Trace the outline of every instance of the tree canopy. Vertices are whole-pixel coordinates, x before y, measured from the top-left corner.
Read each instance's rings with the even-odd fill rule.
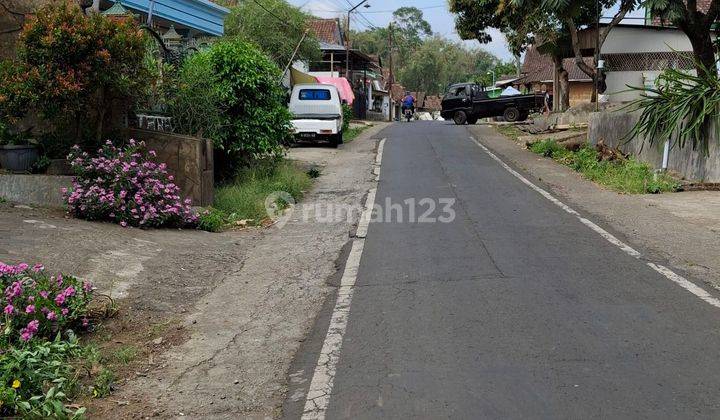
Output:
[[[354,33],[351,38],[354,46],[369,54],[376,54],[382,59],[385,66],[389,65],[390,53],[390,37],[392,36],[392,51],[395,80],[409,90],[426,92],[430,94],[442,94],[449,84],[461,82],[478,81],[489,86],[491,79],[485,80],[482,76],[501,62],[496,56],[479,48],[471,49],[460,43],[449,40],[439,35],[433,35],[431,25],[424,19],[422,11],[414,7],[403,7],[394,11],[392,22],[389,28],[377,28]]]
[[[256,45],[266,54],[281,68],[285,67],[292,58],[293,53],[308,26],[308,22],[311,17],[296,7],[289,4],[284,0],[264,0],[260,3],[252,1],[234,2],[226,2],[231,8],[231,12],[224,23],[227,36],[236,37]],[[294,59],[313,61],[321,59],[319,44],[313,33],[309,31]]]

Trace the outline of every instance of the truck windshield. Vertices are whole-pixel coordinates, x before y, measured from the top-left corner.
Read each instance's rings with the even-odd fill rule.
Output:
[[[301,89],[299,92],[299,100],[331,100],[331,94],[329,90],[325,89]]]

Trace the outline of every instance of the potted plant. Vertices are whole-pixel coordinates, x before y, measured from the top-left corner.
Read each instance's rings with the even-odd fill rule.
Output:
[[[0,122],[0,168],[16,173],[30,173],[39,157],[37,146],[33,144],[29,136],[29,130],[25,132],[12,132],[5,123]]]

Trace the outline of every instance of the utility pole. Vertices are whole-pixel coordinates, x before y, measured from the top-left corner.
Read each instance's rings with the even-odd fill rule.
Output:
[[[389,99],[389,119],[391,123],[393,120],[393,116],[394,106],[392,94],[392,89],[394,81],[393,66],[393,32],[392,23],[390,21],[388,31],[389,53],[389,81],[388,85]]]
[[[351,8],[348,12],[347,16],[346,33],[346,77],[350,83],[351,82],[350,77],[350,56],[349,52],[350,38],[350,14],[360,6],[367,2],[369,0],[363,0],[355,6]],[[370,7],[367,4],[366,7]]]

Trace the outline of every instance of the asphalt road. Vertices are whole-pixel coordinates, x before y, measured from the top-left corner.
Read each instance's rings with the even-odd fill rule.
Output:
[[[390,126],[378,137],[386,137],[376,203],[386,208],[386,200],[402,204],[405,219],[371,223],[365,243],[326,418],[459,418],[674,418],[720,418],[720,311],[651,269],[643,259],[635,259],[517,179],[470,139],[469,129],[437,122],[415,122]],[[453,222],[408,222],[407,200],[455,198]],[[318,354],[299,355],[311,372]],[[315,336],[323,337],[328,325],[320,318]],[[429,205],[415,205],[417,218]],[[441,204],[430,217],[442,215]]]

